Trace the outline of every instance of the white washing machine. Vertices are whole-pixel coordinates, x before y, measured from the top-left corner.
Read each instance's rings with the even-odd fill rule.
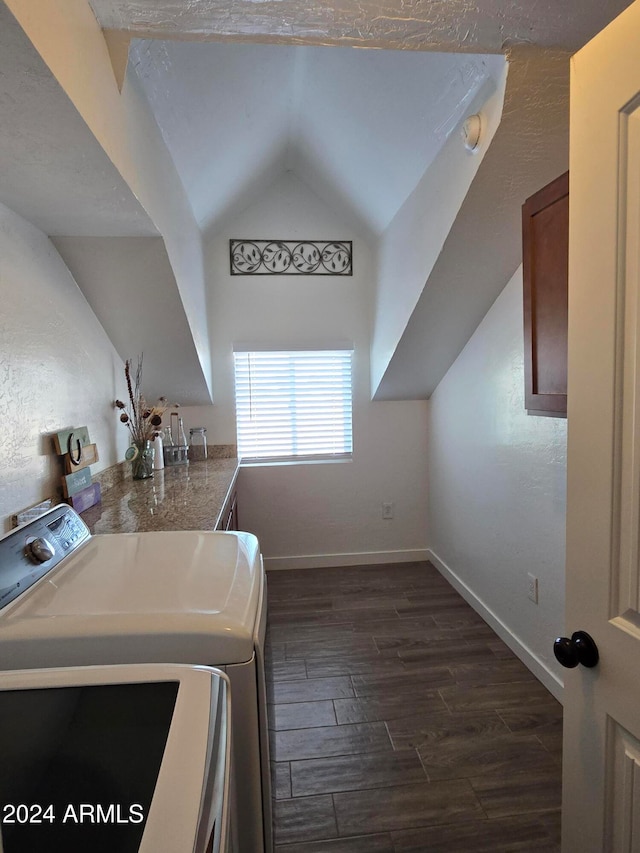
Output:
[[[233,853],[230,845],[231,755],[231,727],[228,680],[224,673],[213,668],[157,664],[123,665],[0,672],[0,851],[7,853],[171,853]]]
[[[250,534],[185,531],[91,535],[79,516],[69,506],[63,504],[0,539],[0,670],[138,663],[171,663],[213,666],[227,672],[231,687],[233,755],[238,811],[238,853],[272,853],[271,801],[264,663],[264,644],[266,628],[266,582],[257,538]]]

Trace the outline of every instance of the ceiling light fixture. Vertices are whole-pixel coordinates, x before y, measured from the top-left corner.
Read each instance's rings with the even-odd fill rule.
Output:
[[[462,138],[466,149],[471,152],[476,152],[478,149],[482,132],[482,120],[480,114],[474,114],[466,118],[462,126]]]

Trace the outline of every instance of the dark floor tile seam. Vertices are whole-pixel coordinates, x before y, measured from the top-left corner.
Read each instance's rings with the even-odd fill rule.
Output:
[[[350,674],[334,675],[324,675],[309,675],[305,678],[295,679],[275,682],[279,687],[282,685],[300,685],[308,683],[320,682],[328,678],[352,679]],[[272,704],[293,704],[302,701],[318,701],[310,699],[290,699],[269,703]],[[348,698],[340,696],[328,696],[323,698],[327,700],[331,700],[339,698]],[[353,682],[349,685],[353,688]]]
[[[548,747],[538,734],[532,733],[534,737],[538,740],[545,750],[546,752],[562,766],[562,756],[557,754],[556,752]]]
[[[497,820],[513,818],[523,818],[535,816],[542,818],[561,813],[561,807],[532,807],[529,809],[517,809],[515,806],[513,811],[509,810],[500,811],[500,814],[490,817],[487,813],[487,820]]]
[[[269,731],[277,732],[292,731],[303,729],[311,731],[314,729],[327,727],[338,726],[336,710],[333,699],[327,699],[325,700],[312,700],[309,702],[289,702],[275,703],[269,702],[268,707],[267,714],[269,722]],[[334,721],[329,723],[325,721],[311,725],[292,727],[291,728],[283,727],[277,728],[271,724],[276,722],[275,716],[279,707],[281,709],[286,706],[297,705],[306,705],[321,701],[322,703],[331,702]],[[310,710],[311,715],[314,710]]]
[[[495,707],[487,707],[482,704],[478,705],[471,704],[464,707],[451,706],[442,694],[442,690],[447,690],[454,687],[463,690],[468,691],[486,686],[497,687],[510,686],[514,684],[529,684],[527,679],[522,681],[496,682],[497,683],[489,682],[480,684],[461,682],[455,682],[440,688],[436,688],[440,697],[442,702],[445,704],[447,712],[453,715],[471,715],[485,711],[495,713],[506,727],[508,731],[511,731]]]
[[[414,747],[416,753],[419,759],[423,770],[429,782],[435,781],[430,776],[426,768],[418,747]]]
[[[309,853],[313,850],[315,852],[322,853],[324,848],[316,845],[321,845],[328,842],[339,842],[350,839],[359,840],[373,839],[377,841],[381,839],[386,842],[384,849],[386,853],[398,853],[399,848],[395,847],[390,837],[392,833],[368,833],[342,838],[338,836],[331,838],[317,840],[313,842],[292,842],[275,845],[274,849],[274,853],[289,853],[293,850],[299,853],[303,850],[307,850],[307,844],[314,845],[309,848]],[[406,847],[404,851],[400,851],[400,853],[406,853]],[[359,851],[364,848],[358,848]]]
[[[296,658],[292,660],[279,661],[272,666],[275,670],[278,666],[278,664],[288,664],[295,663],[304,665],[304,670],[306,674],[303,678],[284,678],[274,679],[274,684],[286,684],[287,682],[302,681],[309,681],[309,675],[307,671],[307,662],[306,658]]]
[[[389,723],[397,722],[397,720],[394,719],[390,720],[383,720],[387,735],[392,745],[393,752],[402,752],[410,749],[415,750],[424,769],[424,765],[419,752],[420,746],[414,746],[410,747],[404,746],[399,747],[394,743],[394,739],[389,729]],[[451,712],[446,711],[442,712],[436,712],[439,714],[448,712],[451,717]]]
[[[532,822],[536,824],[537,828],[544,832],[546,836],[545,840],[549,847],[538,847],[534,853],[547,853],[547,850],[560,853],[560,847],[553,842],[549,829],[545,825],[545,818],[549,817],[550,812],[532,812],[525,815],[512,816],[507,818],[496,818],[478,819],[479,828],[486,828],[506,822],[523,818],[525,822]],[[402,844],[402,853],[406,853],[407,849],[404,839],[413,833],[412,829],[406,830],[390,830],[391,842]],[[429,828],[449,830],[456,830],[456,825],[449,822],[435,825]],[[465,828],[473,826],[477,821],[469,821],[464,824]],[[533,851],[532,847],[528,846],[522,850]],[[417,853],[416,848],[411,847],[412,853]],[[451,853],[456,853],[455,848],[450,848]],[[394,851],[400,849],[394,846]],[[465,850],[469,849],[465,844]],[[483,846],[483,850],[488,849]],[[500,849],[504,851],[502,845]]]
[[[450,819],[444,818],[440,821],[417,822],[407,826],[392,828],[378,828],[377,834],[391,834],[405,831],[430,830],[442,826],[450,825]],[[473,787],[469,779],[459,780],[440,780],[430,781],[425,784],[437,786],[440,781],[467,781],[469,785],[469,791],[475,800],[478,811],[476,816],[464,819],[467,823],[482,823],[491,820],[488,813],[483,806],[477,792]],[[331,793],[334,816],[336,822],[337,834],[334,840],[344,840],[362,835],[361,830],[354,833],[341,833],[335,801],[335,796],[340,796],[344,793],[366,793],[361,788],[354,791],[344,792],[340,791]],[[534,812],[521,813],[527,815],[534,814],[547,815],[553,813],[554,809],[541,809]],[[382,788],[375,788],[366,790],[386,791],[390,789]],[[506,817],[517,817],[522,816],[519,812]],[[319,840],[333,840],[328,838]],[[423,853],[430,853],[426,849]],[[393,787],[404,787],[401,785]],[[371,835],[376,834],[372,831]]]
[[[394,659],[395,655],[384,655],[377,650],[377,648],[366,645],[353,652],[353,658],[369,658],[371,663],[382,664],[384,665],[386,661]],[[319,656],[298,658],[299,661],[304,661],[306,667],[309,662],[316,665],[335,663],[336,655],[331,655],[323,656]],[[348,652],[343,656],[339,656],[341,661],[345,661],[346,664],[353,663],[349,660],[350,654]],[[368,639],[367,635],[363,635],[365,639]],[[398,656],[398,664],[401,660]]]
[[[289,793],[292,793],[293,783],[291,772],[291,762],[289,761],[290,762],[285,762],[287,765],[287,773],[288,777]],[[335,816],[335,809],[334,811],[334,818]]]
[[[292,677],[288,673],[286,678],[280,678],[274,677],[273,682],[274,685],[278,685],[284,683],[305,682],[312,679],[307,675],[309,674],[301,675],[298,677]]]
[[[304,640],[296,641],[295,644],[289,642],[285,651],[285,662],[290,663],[297,660],[316,660],[320,661],[334,659],[338,657],[342,660],[346,656],[360,652],[375,651],[375,646],[368,641],[369,637],[365,635],[355,641],[351,638],[344,643],[346,647],[341,651],[332,637],[330,646],[324,639]],[[302,643],[311,644],[308,648],[298,648]],[[321,652],[315,647],[316,643],[323,648]]]
[[[272,621],[272,631],[276,636],[274,641],[280,643],[298,641],[298,634],[311,631],[321,634],[325,631],[333,633],[334,632],[354,633],[355,631],[352,620],[337,621],[328,620],[308,619],[294,620],[284,617],[281,622],[278,617]],[[289,638],[288,634],[295,634],[295,638]],[[283,639],[281,635],[285,635]]]
[[[303,631],[311,629],[319,632],[328,630],[333,631],[346,628],[353,631],[353,621],[346,617],[338,621],[313,622],[306,618],[306,624],[301,624],[290,619],[280,624],[272,621],[269,626],[269,631],[272,636],[287,632],[296,632]],[[276,642],[284,642],[281,640],[276,640]]]
[[[324,611],[333,609],[332,606],[333,599],[325,595],[323,596],[314,596],[300,597],[285,599],[270,598],[269,603],[273,612],[278,610],[288,612],[292,609],[294,614],[301,609],[309,609],[313,608],[316,611]]]
[[[509,725],[502,715],[511,715],[515,712],[519,711],[526,714],[531,714],[542,713],[549,714],[552,710],[556,711],[555,717],[561,721],[563,712],[562,705],[549,693],[549,700],[541,701],[538,697],[523,708],[497,707],[495,710],[507,727],[511,730]],[[544,725],[550,724],[555,721],[550,718]]]
[[[461,689],[470,689],[474,687],[487,686],[501,686],[507,684],[529,684],[533,681],[529,674],[525,673],[520,674],[516,673],[507,680],[501,679],[493,681],[490,675],[481,679],[478,675],[475,680],[472,676],[465,678],[456,677],[455,669],[457,665],[447,666],[454,680],[452,685]]]
[[[359,698],[354,693],[330,696],[324,696],[313,698],[308,697],[304,698],[294,698],[290,696],[286,696],[277,700],[274,695],[270,695],[267,689],[268,704],[277,707],[285,705],[295,705],[307,703],[323,701],[324,702],[342,698],[351,699]],[[313,679],[302,680],[295,682],[287,682],[298,685],[313,681]],[[345,676],[337,676],[340,677],[347,677]]]
[[[332,799],[335,794],[356,793],[370,791],[383,791],[394,788],[402,787],[408,784],[413,784],[436,783],[440,781],[453,781],[451,780],[430,780],[418,754],[422,769],[426,778],[422,781],[416,781],[409,783],[402,781],[393,782],[381,785],[364,786],[349,787],[341,788],[337,791],[322,791],[311,794],[305,794],[297,795],[293,794],[293,778],[291,775],[291,765],[308,761],[316,761],[323,760],[319,758],[309,759],[292,759],[287,762],[290,766],[290,775],[292,787],[292,793],[290,799],[302,799],[309,796],[317,796],[332,795]],[[379,755],[382,756],[388,756],[389,752],[377,752],[356,753],[352,753],[330,756],[331,759],[344,757],[349,758],[357,757],[358,755],[369,756]],[[417,751],[418,750],[404,750],[404,752]],[[463,779],[468,777],[459,777]]]
[[[271,759],[277,763],[282,764],[286,763],[290,764],[297,761],[313,761],[320,760],[324,758],[331,759],[345,757],[345,758],[361,755],[391,755],[395,753],[412,751],[414,748],[417,752],[418,747],[405,747],[401,749],[396,749],[391,738],[387,727],[385,721],[376,721],[373,723],[359,723],[337,724],[334,726],[328,726],[308,727],[296,729],[279,729],[281,730],[270,729],[269,731],[274,741],[276,735],[289,734],[300,732],[308,733],[310,737],[313,737],[313,732],[320,728],[344,728],[349,725],[354,726],[369,726],[384,723],[387,736],[389,740],[390,749],[373,749],[367,748],[360,752],[342,752],[336,753],[332,752],[326,755],[309,756],[297,758]]]
[[[442,690],[437,688],[437,692],[447,711],[450,715],[454,715],[454,712],[444,698],[442,694]]]
[[[278,762],[274,761],[272,757],[269,762],[273,765],[279,765],[284,767],[286,765],[287,769],[288,781],[288,788],[289,792],[292,792],[291,761]],[[275,794],[275,785],[272,784],[272,804],[275,809],[275,803],[279,802],[279,798]],[[293,799],[292,794],[291,796],[282,799]]]
[[[307,843],[314,843],[333,841],[340,839],[338,827],[338,823],[334,797],[334,793],[327,793],[325,794],[307,794],[296,797],[292,797],[282,800],[272,800],[274,806],[295,800],[298,801],[310,800],[319,797],[331,797],[331,802],[334,822],[336,829],[336,835],[319,838],[310,839]],[[306,843],[302,839],[287,843],[294,844]]]

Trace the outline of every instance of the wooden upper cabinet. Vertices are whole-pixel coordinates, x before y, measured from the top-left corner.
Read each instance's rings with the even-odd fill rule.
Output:
[[[567,405],[568,265],[569,201],[569,173],[567,172],[527,199],[522,209],[523,245],[525,374],[525,407],[529,414],[566,417]]]

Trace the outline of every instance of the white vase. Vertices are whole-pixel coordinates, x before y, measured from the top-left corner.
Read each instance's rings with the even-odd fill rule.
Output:
[[[163,445],[162,438],[159,434],[153,441],[153,446],[155,450],[153,466],[155,470],[160,470],[164,468]]]

